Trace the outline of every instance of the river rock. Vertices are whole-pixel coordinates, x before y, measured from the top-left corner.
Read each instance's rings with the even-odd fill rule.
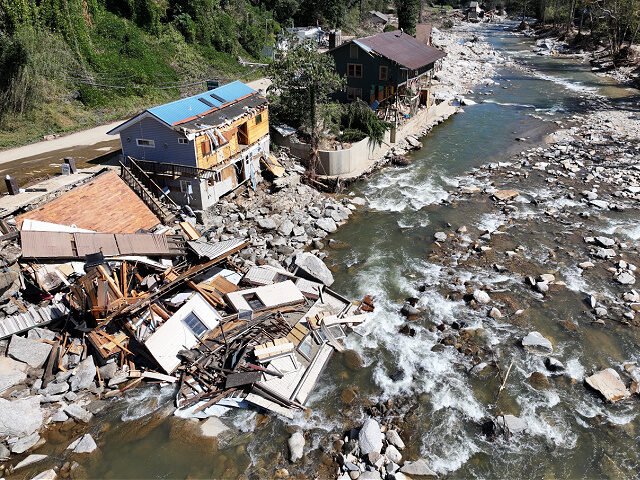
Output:
[[[391,444],[389,444],[386,449],[385,451],[385,455],[388,460],[392,462],[397,463],[399,464],[402,460],[402,456],[401,454],[395,446]]]
[[[419,309],[409,303],[405,303],[402,308],[400,313],[407,317],[415,316],[420,314],[421,313]]]
[[[515,199],[519,194],[517,191],[513,190],[498,190],[497,192],[493,193],[494,198],[501,201],[505,201]]]
[[[513,434],[517,434],[525,432],[528,428],[528,424],[525,420],[520,418],[513,415],[508,414],[497,417],[496,422],[499,427],[504,429]]]
[[[52,348],[52,345],[39,341],[21,337],[17,335],[12,335],[7,354],[7,355],[17,360],[25,363],[34,368],[41,368],[45,363]]]
[[[533,372],[527,380],[530,385],[534,388],[538,390],[545,390],[550,388],[550,383],[547,377],[543,373],[539,372]]]
[[[358,476],[358,480],[381,480],[382,476],[381,478],[379,471],[364,471]]]
[[[494,319],[498,319],[502,318],[502,314],[501,314],[500,310],[495,307],[493,307],[490,311],[488,316]]]
[[[86,423],[90,422],[93,416],[91,413],[80,406],[76,404],[71,404],[64,408],[64,412],[73,418],[79,421]]]
[[[405,448],[405,444],[400,436],[397,432],[396,430],[388,430],[385,435],[386,437],[387,442],[401,450]]]
[[[334,281],[333,275],[324,263],[324,262],[314,255],[307,252],[297,254],[294,260],[294,263],[297,268],[305,274],[301,276],[309,277],[312,279],[320,282],[329,287]]]
[[[24,467],[38,462],[43,460],[47,458],[49,456],[42,454],[31,454],[17,464],[15,465],[14,470],[17,470]]]
[[[371,452],[375,452],[380,453],[383,445],[382,436],[378,422],[372,418],[367,418],[361,428],[358,437],[361,455],[366,455]]]
[[[436,241],[441,243],[446,241],[447,240],[447,236],[445,232],[436,232],[434,235],[435,242]]]
[[[489,295],[484,291],[482,290],[474,290],[473,295],[473,297],[476,302],[480,304],[485,304],[489,303],[490,299]]]
[[[75,375],[71,378],[70,385],[72,391],[84,390],[89,388],[93,383],[97,372],[95,364],[92,356],[88,356],[87,358],[78,364],[75,371]]]
[[[302,458],[304,452],[305,440],[303,434],[299,431],[295,431],[288,440],[288,444],[290,455],[290,461],[293,463],[297,462],[298,460]]]
[[[57,474],[55,470],[54,469],[50,469],[43,472],[42,472],[31,479],[32,480],[54,480],[57,478]]]
[[[27,378],[26,371],[28,370],[28,366],[26,363],[20,362],[9,357],[0,357],[0,393],[20,383],[24,382]]]
[[[203,436],[208,437],[218,437],[222,435],[230,430],[228,426],[218,417],[210,417],[200,424],[201,431]]]
[[[75,453],[92,453],[98,448],[96,443],[93,438],[90,434],[86,434],[81,437],[77,439],[68,446],[66,450],[71,450]]]
[[[118,370],[118,366],[115,362],[111,362],[99,368],[100,377],[103,381],[107,381],[115,376]]]
[[[552,357],[547,357],[544,362],[547,369],[552,372],[560,372],[564,371],[565,367],[563,363],[556,359]]]
[[[39,390],[38,394],[39,393],[43,395],[57,395],[65,393],[69,390],[69,384],[66,382],[59,382],[55,381],[57,382],[52,382],[47,385],[44,389]]]
[[[11,451],[2,443],[0,443],[0,461],[5,461],[9,459]]]
[[[611,368],[607,368],[592,375],[586,378],[585,381],[587,385],[597,391],[608,401],[613,403],[631,396],[626,387],[622,382],[618,373]]]
[[[553,349],[551,342],[540,334],[539,332],[534,331],[525,336],[522,340],[522,346],[526,349],[534,353],[551,353]]]
[[[618,283],[626,285],[631,285],[635,284],[636,281],[635,276],[628,272],[623,272],[616,276],[615,278]]]
[[[11,437],[9,436],[23,437],[33,433],[42,426],[44,419],[43,412],[40,406],[40,396],[34,396],[10,401],[0,398],[0,437]]]
[[[278,232],[282,235],[286,237],[290,236],[292,232],[295,225],[294,224],[291,220],[287,219],[278,227]]]
[[[15,454],[21,454],[27,451],[33,447],[39,442],[41,437],[37,432],[32,434],[18,439],[10,445],[11,452]]]
[[[595,237],[596,242],[602,246],[607,248],[615,245],[615,241],[612,239],[607,237],[601,236],[597,236],[599,237]]]
[[[277,224],[273,218],[269,217],[262,217],[264,218],[259,218],[257,221],[259,227],[264,230],[273,230],[277,229]]]
[[[409,476],[410,478],[415,479],[437,478],[437,474],[431,470],[425,460],[421,459],[413,462],[405,462],[400,471],[400,472]]]

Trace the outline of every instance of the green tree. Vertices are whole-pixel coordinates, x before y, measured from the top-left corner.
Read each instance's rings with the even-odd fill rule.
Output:
[[[395,4],[397,11],[399,28],[410,35],[415,35],[416,27],[421,11],[421,0],[395,0]]]
[[[346,85],[346,81],[336,73],[333,57],[320,53],[312,42],[305,42],[292,47],[283,58],[271,64],[268,69],[268,76],[273,82],[268,91],[276,117],[282,120],[295,122],[295,126],[306,128],[310,132],[312,150],[309,168],[310,174],[314,177],[318,158],[319,133],[321,129],[321,117],[318,113],[318,106],[327,103],[331,94],[342,88]]]

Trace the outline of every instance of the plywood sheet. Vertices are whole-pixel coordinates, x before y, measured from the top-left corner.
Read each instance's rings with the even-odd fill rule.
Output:
[[[81,228],[102,232],[119,233],[134,233],[141,229],[150,229],[161,222],[146,205],[113,170],[93,178],[91,182],[76,188],[65,194],[38,208],[17,217],[17,223],[20,228],[25,218],[66,225],[74,225]]]

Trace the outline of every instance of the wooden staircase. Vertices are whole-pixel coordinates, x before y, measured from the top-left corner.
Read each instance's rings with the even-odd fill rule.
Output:
[[[170,224],[176,220],[176,216],[172,208],[177,210],[180,207],[168,197],[163,191],[149,176],[146,172],[139,167],[133,159],[129,157],[129,167],[120,162],[121,170],[121,177],[130,187],[161,220],[165,224]]]

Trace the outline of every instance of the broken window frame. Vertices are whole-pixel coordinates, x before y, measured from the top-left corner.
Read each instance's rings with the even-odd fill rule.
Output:
[[[253,312],[261,309],[266,306],[262,300],[258,296],[255,292],[250,292],[252,293],[243,294],[242,297],[249,306]]]

